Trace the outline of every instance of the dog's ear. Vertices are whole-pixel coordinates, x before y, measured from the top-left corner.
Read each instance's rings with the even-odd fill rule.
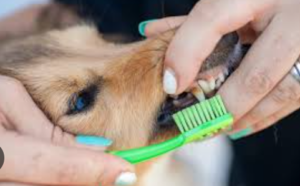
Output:
[[[64,28],[72,26],[81,22],[82,21],[79,16],[77,12],[78,12],[76,8],[70,5],[66,5],[54,2],[52,2],[46,6],[40,11],[39,15],[36,20],[37,26],[36,28],[41,32],[48,31],[54,29],[64,29]]]
[[[0,20],[0,44],[1,44],[12,39],[18,39],[30,35],[34,35],[42,33],[51,30],[56,29],[60,29],[68,27],[76,24],[81,22],[80,18],[77,14],[76,8],[66,5],[52,2],[54,3],[50,3],[43,5],[33,5],[13,13],[13,14],[6,17]]]

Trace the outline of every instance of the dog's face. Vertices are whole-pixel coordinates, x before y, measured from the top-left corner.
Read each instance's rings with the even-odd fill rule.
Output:
[[[35,101],[51,120],[54,123],[60,126],[66,131],[76,134],[101,135],[114,140],[113,150],[143,146],[159,140],[163,140],[177,133],[170,116],[173,112],[190,104],[196,100],[192,95],[185,94],[175,98],[167,97],[162,88],[162,79],[164,55],[174,31],[163,34],[155,38],[133,44],[121,45],[115,45],[104,42],[95,30],[85,25],[61,31],[53,31],[43,35],[26,38],[3,45],[0,49],[0,73],[19,79],[25,86]],[[214,81],[218,85],[208,90],[202,87],[207,94],[211,94],[222,82],[223,77],[228,75],[228,69],[232,63],[228,63],[228,55],[233,52],[236,41],[235,37],[229,36],[222,41],[216,49],[213,55],[208,58],[198,77],[203,80]],[[233,61],[239,61],[239,57]]]

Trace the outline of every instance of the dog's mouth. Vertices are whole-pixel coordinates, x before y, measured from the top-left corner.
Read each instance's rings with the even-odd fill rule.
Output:
[[[250,45],[246,45],[236,44],[234,48],[230,54],[224,62],[216,66],[210,66],[210,68],[207,68],[207,64],[205,69],[201,69],[192,88],[187,92],[185,92],[177,96],[168,96],[165,101],[162,105],[157,118],[157,122],[159,129],[164,129],[176,126],[175,125],[172,115],[175,113],[200,101],[200,102],[215,95],[216,93],[226,80],[234,71],[239,65],[243,58],[246,54],[250,47]]]

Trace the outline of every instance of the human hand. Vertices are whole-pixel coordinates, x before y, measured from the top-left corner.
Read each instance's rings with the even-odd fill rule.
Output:
[[[126,162],[118,158],[103,152],[107,146],[111,145],[111,142],[102,138],[82,136],[76,137],[70,134],[64,132],[59,127],[52,124],[37,107],[20,82],[8,77],[0,76],[0,145],[5,155],[5,160],[3,166],[0,171],[0,185],[25,185],[29,184],[38,185],[98,185],[101,183],[103,185],[131,185],[136,179],[133,167]],[[86,146],[91,143],[91,138],[94,146]]]
[[[172,17],[163,19],[147,24],[145,31],[145,35],[149,37],[156,34],[181,25],[175,36],[171,42],[167,51],[165,61],[164,88],[167,93],[172,94],[177,94],[183,92],[186,88],[192,84],[203,62],[213,50],[217,43],[226,34],[238,30],[241,40],[246,43],[253,43],[252,47],[237,70],[233,73],[221,88],[218,93],[222,96],[229,111],[234,115],[235,122],[232,134],[240,131],[244,134],[233,136],[234,138],[244,136],[261,130],[271,125],[299,108],[300,87],[298,82],[288,74],[291,69],[298,58],[300,53],[300,27],[299,16],[300,0],[202,0],[196,5],[188,16]]]

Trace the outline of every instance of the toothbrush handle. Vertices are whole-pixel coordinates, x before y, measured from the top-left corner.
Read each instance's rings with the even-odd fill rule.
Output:
[[[133,164],[136,164],[145,161],[163,154],[173,150],[181,146],[185,143],[185,137],[182,135],[180,135],[176,137],[161,143],[148,146],[139,148],[132,149],[121,151],[113,151],[109,152],[109,153],[120,157]]]

